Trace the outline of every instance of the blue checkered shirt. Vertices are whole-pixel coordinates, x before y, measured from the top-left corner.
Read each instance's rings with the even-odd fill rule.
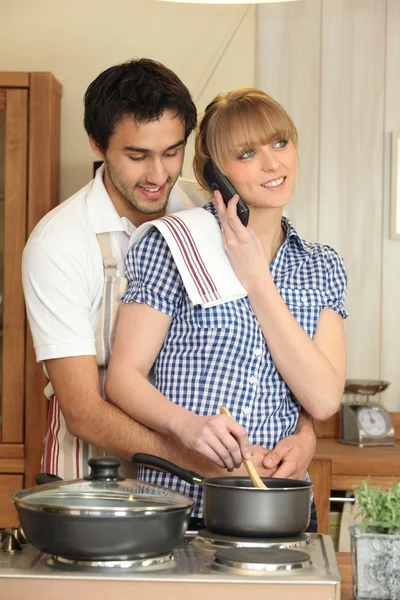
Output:
[[[171,325],[154,366],[155,387],[171,401],[200,415],[217,415],[222,404],[227,406],[235,420],[245,427],[248,432],[250,443],[272,449],[279,440],[294,433],[300,412],[300,405],[275,367],[260,327],[247,297],[204,309],[190,301],[167,244],[159,231],[154,228],[141,242],[130,250],[126,258],[126,273],[129,285],[122,302],[145,303],[172,317]],[[347,288],[347,279],[343,261],[336,251],[329,246],[303,241],[287,218],[282,218],[282,227],[287,237],[270,266],[271,275],[286,305],[311,339],[314,335],[321,310],[327,306],[347,318],[344,305]],[[174,476],[145,467],[139,467],[139,479],[165,486],[194,498],[196,505],[193,516],[202,516],[202,488],[188,484]],[[216,216],[214,207],[211,202],[204,207]]]

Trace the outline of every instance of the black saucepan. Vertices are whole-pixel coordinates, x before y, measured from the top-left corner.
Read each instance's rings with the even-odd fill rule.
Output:
[[[194,504],[193,500],[164,487],[133,480],[125,479],[118,474],[119,459],[111,457],[98,457],[88,460],[92,472],[85,480],[63,481],[51,475],[39,474],[35,482],[46,484],[17,492],[13,496],[23,530],[28,541],[42,552],[74,560],[124,560],[144,558],[169,553],[182,539],[188,526]]]
[[[170,462],[154,456],[145,454],[135,454],[132,459],[136,463],[155,467],[168,472],[192,484],[202,485],[204,492],[204,520],[207,528],[214,532],[226,535],[231,535],[255,537],[276,537],[297,535],[305,531],[309,526],[311,510],[311,493],[312,483],[300,480],[272,478],[261,478],[269,489],[253,487],[249,477],[223,477],[205,478],[192,471],[187,471]]]

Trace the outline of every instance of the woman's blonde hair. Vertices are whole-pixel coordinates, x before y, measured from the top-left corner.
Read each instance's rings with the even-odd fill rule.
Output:
[[[258,145],[264,145],[284,139],[292,142],[296,149],[298,145],[298,132],[291,118],[281,105],[261,90],[253,88],[242,88],[218,96],[208,105],[196,131],[195,146],[195,154],[193,162],[193,167],[196,179],[203,188],[209,189],[203,177],[203,170],[206,163],[210,159],[223,171],[223,164],[225,160],[235,158]]]

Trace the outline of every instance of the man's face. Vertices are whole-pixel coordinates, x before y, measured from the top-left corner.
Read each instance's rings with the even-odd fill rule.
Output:
[[[165,111],[160,119],[144,123],[136,123],[131,115],[125,116],[116,127],[110,139],[107,150],[103,154],[91,139],[91,144],[97,155],[103,159],[105,164],[104,184],[120,216],[126,216],[137,225],[163,215],[170,192],[181,171],[184,157],[185,143],[185,125],[180,117],[169,111]]]

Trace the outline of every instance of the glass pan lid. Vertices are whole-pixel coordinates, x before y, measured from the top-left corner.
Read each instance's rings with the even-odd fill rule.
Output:
[[[18,492],[12,496],[18,505],[35,510],[76,509],[82,508],[86,511],[94,510],[104,512],[126,511],[131,512],[164,511],[193,506],[195,501],[178,493],[158,485],[133,480],[113,481],[89,481],[78,480],[70,482],[60,481],[39,486]]]

